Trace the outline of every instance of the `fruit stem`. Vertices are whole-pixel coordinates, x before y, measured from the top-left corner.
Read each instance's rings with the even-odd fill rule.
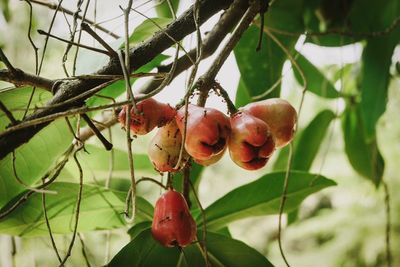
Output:
[[[183,195],[188,205],[189,209],[191,208],[191,204],[192,204],[190,200],[190,194],[189,196],[190,190],[190,164],[187,164],[183,170],[183,187],[182,185],[183,191]]]
[[[232,116],[234,114],[238,112],[238,110],[230,98],[228,94],[224,88],[217,82],[215,80],[213,87],[217,92],[226,102],[229,114]]]

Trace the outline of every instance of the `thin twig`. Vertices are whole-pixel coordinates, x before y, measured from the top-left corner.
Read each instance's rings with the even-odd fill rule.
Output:
[[[109,167],[109,173],[105,182],[105,186],[107,190],[109,188],[112,177],[113,172],[114,168],[114,158],[115,153],[113,149],[112,148],[110,152]],[[109,138],[111,144],[112,142],[112,132],[110,127],[107,126],[109,125],[103,124],[101,125],[105,128],[108,128]]]
[[[10,72],[11,74],[15,74],[16,72],[16,70],[10,62],[6,56],[1,48],[0,49],[0,61],[2,61]]]
[[[177,47],[175,51],[174,61],[172,62],[172,66],[166,77],[157,88],[148,93],[148,96],[151,97],[157,94],[163,90],[172,80],[175,76],[175,71],[177,66],[179,54],[179,48],[182,48],[186,55],[190,57],[186,51],[181,44],[181,43],[177,41],[172,37],[167,34],[165,35],[169,36],[177,45]],[[164,31],[164,29],[158,25],[159,24],[152,19],[148,17],[144,14],[136,10],[137,9],[132,9],[132,10],[148,19],[162,31]],[[173,14],[174,19],[176,19],[176,15],[174,10],[172,9],[171,9],[171,13]],[[171,4],[169,4],[170,8],[171,8]]]
[[[73,42],[70,41],[56,36],[46,32],[42,30],[37,30],[38,33],[42,35],[48,36],[60,41],[71,44],[75,46],[83,48],[96,52],[104,54],[108,56],[110,56],[110,54],[108,51],[92,47],[77,43]]]
[[[132,12],[133,11],[144,17],[154,24],[157,28],[158,27],[161,32],[162,32],[181,49],[189,59],[194,64],[193,60],[189,54],[179,41],[178,41],[161,27],[155,20],[149,17],[136,9],[132,8]],[[173,14],[175,20],[176,18],[175,12],[174,11]]]
[[[113,57],[117,57],[118,56],[116,51],[106,42],[93,30],[92,30],[88,24],[84,23],[81,24],[81,29],[85,31],[89,34],[103,46]]]
[[[113,144],[110,143],[102,134],[96,126],[91,120],[87,114],[81,114],[82,117],[100,141],[108,152],[110,150],[113,148]]]
[[[162,188],[165,189],[167,189],[167,187],[160,182],[153,178],[147,177],[143,177],[141,178],[136,181],[136,185],[137,185],[141,182],[146,181],[152,182],[156,184]]]
[[[124,79],[124,75],[115,75],[109,74],[111,75],[84,75],[74,76],[61,79],[64,81],[69,80],[81,79],[79,80],[91,80],[95,79],[104,80],[119,80]],[[137,73],[132,73],[128,76],[131,78],[154,77],[157,78],[162,78],[166,77],[167,73],[161,72],[152,72],[148,73],[141,72]]]
[[[72,73],[74,77],[76,74],[76,65],[78,57],[79,49],[79,47],[77,47],[75,51],[73,62],[73,71]],[[84,20],[87,14],[88,8],[89,8],[90,0],[87,0],[87,1],[84,12],[83,16],[83,20]],[[76,42],[80,43],[81,41],[82,33],[82,29],[80,29],[78,35],[78,41]]]
[[[206,215],[196,191],[194,186],[191,180],[189,178],[189,183],[198,206],[201,212],[202,218],[203,235],[202,238],[202,246],[200,246],[200,249],[203,253],[204,251],[203,255],[205,259],[206,266],[210,266],[210,262],[208,257],[207,242],[207,224]]]
[[[124,14],[124,26],[125,48],[125,59],[124,59],[120,50],[118,54],[125,80],[125,84],[127,93],[127,98],[131,101],[127,108],[126,117],[126,121],[129,126],[130,121],[131,111],[131,107],[136,115],[138,112],[134,96],[132,91],[130,82],[129,75],[131,69],[129,51],[129,17],[132,6],[133,1],[129,0],[126,8],[122,9]],[[129,223],[133,223],[136,215],[136,184],[135,177],[133,156],[132,147],[132,139],[130,135],[130,130],[127,126],[126,136],[126,140],[128,152],[128,157],[131,181],[130,194],[128,193],[127,199],[131,199],[127,203],[124,219]],[[131,205],[131,215],[129,215],[129,202]]]
[[[78,0],[77,3],[77,8],[72,17],[73,17],[73,26],[72,31],[70,28],[70,42],[68,43],[62,58],[62,65],[64,72],[68,78],[70,76],[67,70],[66,65],[66,64],[68,57],[69,52],[72,47],[72,43],[74,42],[76,30],[78,25],[77,22],[78,18],[77,16],[81,10],[81,5],[83,4],[83,0]],[[79,39],[77,43],[81,43]],[[80,34],[82,32],[79,32],[79,36]],[[89,3],[90,0],[87,2]],[[79,48],[78,46],[77,49]]]
[[[297,70],[298,71],[303,82],[303,91],[305,87],[306,89],[307,87],[307,81],[304,73],[302,69],[299,65],[294,57],[293,57],[288,49],[266,28],[264,28],[264,32],[276,43],[287,56],[289,59],[291,63]],[[279,83],[280,83],[281,79],[279,79],[270,89],[259,95],[252,97],[252,100],[257,100],[261,99],[265,97],[274,90]]]
[[[17,124],[17,120],[15,119],[13,115],[7,108],[3,103],[4,102],[0,101],[0,109],[6,116],[10,121],[11,123],[11,125],[13,125]]]
[[[392,266],[391,242],[391,228],[390,203],[390,196],[388,184],[382,178],[382,183],[384,188],[385,202],[386,219],[385,230],[385,236],[386,254],[386,258],[387,266],[390,267]]]
[[[44,193],[42,193],[42,206],[45,220],[47,229],[51,242],[52,247],[56,255],[59,262],[60,264],[62,261],[61,257],[60,255],[56,244],[54,238],[49,220],[47,212],[46,203],[45,197],[46,199],[46,197]],[[43,179],[43,183],[44,185],[44,181]]]
[[[188,113],[189,99],[193,85],[194,81],[202,56],[202,41],[199,23],[199,1],[197,0],[193,6],[193,19],[195,24],[197,41],[196,52],[196,62],[192,63],[193,67],[191,72],[189,76],[188,84],[185,95],[184,100],[184,125],[182,133],[182,141],[177,162],[174,168],[179,168],[183,159],[184,150],[184,146],[186,142],[187,134],[187,121]]]
[[[108,108],[119,107],[126,105],[131,103],[130,99],[125,101],[123,101],[110,104],[102,105],[91,107],[86,107],[74,108],[67,111],[55,113],[47,116],[22,122],[14,126],[9,127],[0,133],[0,137],[8,134],[14,131],[22,129],[50,121],[60,118],[78,114],[83,114],[92,111],[103,110]],[[142,97],[138,97],[137,100],[142,100],[147,98],[147,95]]]
[[[133,61],[131,66],[132,70],[137,69],[147,63],[173,44],[162,32],[158,32],[152,37],[130,51],[130,57]],[[0,140],[0,158],[4,158],[7,154],[29,140],[49,123],[43,123],[24,131],[16,131],[11,135],[3,136]],[[49,105],[64,101],[89,89],[98,84],[96,81],[75,81],[77,82],[65,83],[60,84],[55,96],[48,102]],[[180,40],[193,31],[195,27],[191,20],[193,13],[190,8],[180,17],[174,22],[169,25],[165,30],[177,40]],[[211,0],[202,0],[200,3],[200,24],[204,23],[207,19],[221,10],[227,8],[232,2],[232,0],[221,0],[216,2]],[[96,73],[101,74],[120,74],[121,70],[118,62],[111,60]],[[72,106],[64,107],[59,109],[49,110],[45,112],[39,111],[33,113],[28,116],[25,121],[42,117],[74,107]]]
[[[81,249],[82,253],[83,256],[87,267],[91,267],[88,256],[86,250],[86,246],[84,242],[84,238],[82,234],[80,233],[78,233],[78,237],[80,241],[81,245]]]
[[[298,36],[303,34],[307,36],[317,36],[338,35],[352,37],[366,37],[364,38],[373,37],[377,37],[386,35],[390,33],[398,27],[400,23],[400,17],[396,17],[391,23],[388,27],[380,31],[362,32],[358,32],[339,29],[330,29],[326,31],[322,32],[315,32],[311,31],[303,32],[290,32],[283,30],[278,29],[267,26],[266,28],[271,31],[282,35],[291,36]]]
[[[137,114],[137,108],[134,94],[133,94],[130,82],[128,69],[122,52],[120,49],[118,52],[118,57],[120,61],[123,74],[125,82],[126,91],[128,95],[128,99],[130,100],[130,104],[133,109],[135,114]],[[127,114],[129,113],[128,111]]]
[[[234,27],[243,15],[247,8],[248,2],[243,0],[235,0],[230,6],[222,15],[218,22],[213,28],[205,37],[202,44],[202,55],[201,59],[205,59],[214,53],[221,43],[225,36],[229,34],[230,30]],[[196,57],[198,51],[197,47],[188,52],[188,56],[186,55],[181,56],[178,60],[176,69],[174,73],[174,78],[189,68],[193,65],[193,60],[192,58]],[[159,85],[161,81],[154,80],[154,79],[144,86],[141,91],[143,93],[147,93],[151,91]],[[171,63],[165,66],[162,66],[158,69],[167,70],[171,69],[173,63]]]
[[[65,153],[65,155],[64,160],[59,163],[55,168],[55,171],[51,178],[43,184],[38,186],[36,189],[39,189],[44,188],[50,184],[56,179],[67,162],[70,154],[72,152],[73,146],[70,146]],[[6,217],[7,216],[21,205],[26,201],[27,201],[30,196],[37,192],[31,190],[26,193],[17,201],[9,208],[0,214],[0,220]],[[45,180],[49,175],[50,177],[50,173],[46,173],[42,179],[43,180]]]
[[[58,194],[56,193],[58,192],[53,191],[38,189],[34,187],[32,187],[28,185],[21,179],[20,180],[18,173],[17,175],[16,162],[16,154],[14,150],[12,153],[12,164],[14,176],[17,182],[24,187],[29,190],[34,191],[37,193]]]
[[[282,232],[282,218],[284,207],[287,197],[287,192],[290,173],[293,155],[293,146],[291,142],[289,145],[289,153],[287,167],[283,186],[283,190],[279,208],[278,229],[278,242],[280,253],[285,263],[288,267],[290,267],[290,265],[287,259],[283,250],[281,234]]]
[[[64,266],[64,265],[71,254],[71,253],[77,233],[78,224],[79,220],[80,206],[82,198],[83,184],[83,171],[78,159],[77,158],[77,154],[80,150],[84,148],[83,143],[74,153],[73,157],[78,168],[79,172],[79,189],[76,202],[75,222],[73,232],[72,238],[70,243],[66,254],[64,258],[60,264],[60,266]]]
[[[35,44],[31,36],[32,25],[33,15],[33,11],[32,4],[27,0],[24,1],[29,5],[30,10],[29,17],[28,37],[28,38],[31,45],[34,51],[35,59],[35,74],[38,75],[39,71],[39,62],[38,49]],[[33,91],[32,91],[22,118],[24,119],[26,116],[30,107],[34,94],[36,88],[34,86]]]
[[[190,210],[192,204],[190,200],[190,184],[189,186],[190,180],[190,167],[188,163],[182,171],[183,172],[182,187],[183,188],[182,192],[185,199]]]
[[[226,90],[222,87],[220,83],[216,82],[215,82],[213,86],[217,91],[218,89],[218,93],[225,101],[226,102],[228,111],[230,114],[231,115],[235,114],[238,110],[235,106],[231,99],[230,98]]]
[[[16,263],[17,248],[16,243],[16,238],[15,236],[11,236],[10,241],[11,239],[11,254],[12,262],[12,266],[15,267],[17,266]]]
[[[121,38],[118,35],[103,27],[91,20],[87,18],[82,18],[78,13],[77,17],[83,21],[88,23],[94,27],[107,34],[111,36],[116,39]],[[45,6],[51,9],[56,9],[57,7],[57,5],[43,1],[37,0],[29,0],[30,2],[44,6]],[[65,13],[72,16],[74,15],[74,12],[67,9],[61,6],[59,6],[58,9],[64,13]]]
[[[213,62],[210,67],[205,74],[200,77],[197,83],[201,83],[202,87],[201,91],[206,91],[210,89],[210,86],[214,81],[217,74],[228,57],[238,42],[245,31],[247,29],[259,10],[260,8],[258,4],[251,0],[252,3],[240,22],[218,56]]]

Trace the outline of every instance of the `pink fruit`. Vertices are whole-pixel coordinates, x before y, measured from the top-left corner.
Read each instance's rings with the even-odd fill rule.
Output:
[[[185,148],[189,155],[193,157],[196,160],[201,161],[205,161],[221,153],[225,150],[230,132],[230,125],[229,118],[221,112],[212,108],[204,108],[190,104],[188,108],[187,126]],[[185,121],[184,122],[185,111],[183,106],[182,108],[178,110],[176,117],[177,124],[182,134],[183,134]]]
[[[156,127],[160,127],[164,125],[173,119],[176,113],[176,110],[167,104],[161,103],[152,98],[147,99],[142,101],[137,104],[137,113],[136,115],[132,107],[131,114],[130,129],[132,133],[138,135],[142,135],[146,134],[152,130]],[[119,120],[122,126],[126,128],[126,112],[127,106],[124,106],[119,115]]]
[[[187,151],[183,151],[182,159],[179,166],[176,169],[175,167],[178,162],[180,150],[182,142],[182,136],[176,123],[174,119],[166,125],[160,128],[157,133],[153,138],[150,143],[148,150],[148,155],[151,161],[157,170],[161,172],[170,172],[179,170],[180,168],[184,166],[188,159]]]
[[[288,144],[293,138],[295,125],[297,121],[297,115],[296,111],[292,105],[285,100],[277,98],[272,98],[265,100],[251,103],[240,109],[242,111],[252,115],[262,120],[267,123],[274,138],[276,147],[282,147]]]
[[[154,211],[154,216],[151,229],[153,237],[163,246],[170,247],[178,246],[183,247],[192,243],[196,238],[197,226],[189,211],[188,206],[184,198],[180,193],[171,189],[166,192],[157,200]]]
[[[228,146],[231,158],[238,166],[248,170],[255,170],[264,167],[275,149],[275,145],[268,125],[263,121],[249,114],[242,112],[237,112],[231,119],[231,127],[232,131],[229,139]]]

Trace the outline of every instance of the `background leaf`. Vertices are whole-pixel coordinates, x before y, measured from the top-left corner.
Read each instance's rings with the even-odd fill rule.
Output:
[[[108,190],[102,187],[91,185],[83,185],[83,191],[78,228],[80,232],[85,231],[111,229],[126,226],[122,213],[125,207],[125,201],[126,193],[116,191]],[[57,191],[56,195],[46,194],[46,205],[48,217],[54,234],[68,234],[72,232],[74,221],[76,200],[80,184],[60,182],[54,182],[47,189]],[[0,221],[0,233],[5,234],[23,236],[31,236],[48,235],[48,231],[45,222],[42,205],[42,198],[41,194],[34,194],[23,204],[9,215]],[[142,198],[137,198],[137,222],[152,219],[153,213],[152,206]],[[2,210],[7,210],[7,206]],[[8,206],[13,204],[11,202]]]
[[[312,165],[313,162],[325,137],[330,124],[335,117],[335,114],[330,110],[323,110],[315,116],[313,120],[303,129],[297,133],[297,137],[293,141],[294,151],[292,165],[292,169],[297,170],[308,171]],[[287,146],[280,150],[277,158],[274,163],[273,170],[285,170],[287,166],[289,151],[289,147]]]
[[[255,50],[258,44],[260,28],[255,26],[251,26],[243,35],[239,42],[234,49],[235,56],[241,76],[241,80],[242,86],[238,87],[237,95],[247,95],[250,97],[257,96],[268,90],[281,76],[282,68],[287,56],[275,42],[264,33],[260,52]],[[292,32],[302,32],[303,26],[301,15],[303,1],[291,0],[285,0],[274,3],[265,15],[265,27]],[[297,40],[298,36],[279,35],[274,32],[275,37],[286,47],[288,51],[292,51]],[[279,87],[263,98],[272,97],[276,97],[280,95]],[[244,99],[240,98],[241,105],[247,104]]]
[[[158,17],[174,18],[173,17],[173,15],[167,1],[162,1],[162,2],[156,5],[155,7]],[[176,13],[177,9],[178,11],[180,0],[170,0],[170,2],[175,13]]]
[[[384,171],[384,161],[378,149],[376,139],[368,143],[366,141],[366,135],[364,129],[363,124],[358,106],[350,106],[344,113],[342,120],[342,127],[345,144],[345,151],[351,165],[359,174],[372,181],[377,186],[379,185]]]
[[[296,145],[293,158],[292,169],[297,170],[301,170],[308,171],[310,168],[321,146],[321,144],[326,134],[330,124],[335,117],[335,114],[330,110],[324,110],[319,113],[316,116],[302,132]]]
[[[339,96],[339,92],[335,88],[331,82],[307,59],[303,55],[299,54],[296,59],[299,66],[303,72],[307,82],[307,90],[319,96],[327,98],[336,98]],[[300,83],[298,84],[304,85],[300,74],[294,66],[293,69],[296,79]]]
[[[165,267],[174,266],[205,266],[203,258],[198,245],[194,244],[184,248],[184,257],[178,248],[167,248],[162,246],[153,239],[151,233],[151,229],[146,229],[139,234],[115,256],[108,265],[110,267],[116,266],[120,267],[149,266],[161,266]],[[210,232],[207,232],[207,248],[212,266],[226,266],[232,267],[253,266],[262,267],[273,266],[266,258],[254,249],[240,241],[232,239],[226,236]],[[198,236],[199,240],[203,235],[199,231]]]
[[[24,108],[26,108],[27,104],[32,93],[33,87],[20,87],[18,88],[14,88],[7,90],[0,90],[0,99],[3,104],[11,111],[13,115],[16,120],[21,120],[24,114]],[[31,103],[31,107],[38,106],[43,106],[44,103],[51,98],[51,93],[45,90],[37,87],[33,96]],[[0,114],[0,131],[4,130],[9,124],[10,122],[2,111]]]
[[[95,176],[99,180],[105,180],[109,176],[111,161],[111,151],[107,151],[102,147],[90,144],[85,144],[85,151],[80,151],[78,155],[84,174],[92,174],[90,176]],[[112,173],[113,177],[122,178],[130,178],[130,174],[128,160],[128,155],[126,151],[113,147],[113,164]],[[146,154],[134,154],[134,162],[135,170],[140,174],[152,175],[157,173]],[[79,172],[74,161],[70,160],[66,165],[61,175],[62,178],[68,179],[79,176]]]
[[[387,96],[389,81],[389,70],[394,49],[400,40],[400,29],[399,27],[388,35],[383,37],[369,39],[366,46],[363,51],[361,75],[362,79],[361,84],[361,115],[363,119],[367,141],[373,140],[375,135],[375,129],[377,121],[384,112],[386,108]]]
[[[65,120],[57,120],[43,129],[37,134],[27,143],[19,147],[15,152],[16,161],[15,162],[15,169],[19,179],[21,179],[26,185],[31,186],[38,182],[49,169],[54,166],[57,160],[66,150],[70,146],[73,137],[69,130]],[[21,185],[17,180],[14,174],[12,152],[0,161],[0,207],[2,207],[9,201],[20,193],[26,190],[25,186]]]
[[[207,221],[207,229],[214,230],[222,228],[231,222],[246,217],[273,214],[279,213],[279,208],[282,189],[285,176],[285,172],[277,172],[267,174],[255,181],[237,188],[227,194],[210,205],[205,210]],[[285,206],[286,213],[296,208],[302,201],[307,196],[329,186],[335,185],[335,182],[320,175],[297,171],[292,171],[290,174],[287,193],[287,200]],[[196,218],[199,224],[202,221],[201,216]]]

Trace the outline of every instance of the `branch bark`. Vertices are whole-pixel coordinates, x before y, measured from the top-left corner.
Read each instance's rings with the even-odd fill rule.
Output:
[[[248,5],[248,0],[236,0],[222,15],[220,19],[211,32],[209,32],[203,42],[202,47],[202,55],[201,59],[204,59],[212,55],[216,50],[224,39],[239,21],[245,12]],[[186,54],[179,58],[172,78],[174,78],[192,66],[192,61],[196,56],[196,47]],[[141,87],[140,93],[146,94],[151,92],[161,84],[163,80],[157,79],[151,79],[142,89]],[[164,66],[159,67],[159,71],[168,72],[172,66],[172,62],[171,64]]]
[[[56,81],[52,80],[39,76],[25,72],[19,69],[15,69],[15,72],[11,72],[7,69],[4,69],[0,70],[0,79],[1,81],[5,81],[13,84],[17,87],[26,86],[32,86],[39,87],[51,92],[53,86],[55,82]]]
[[[169,47],[175,43],[167,36],[171,36],[177,41],[181,40],[187,35],[191,33],[195,30],[195,24],[193,18],[193,8],[191,7],[186,12],[173,22],[163,31],[158,32],[150,39],[135,47],[130,50],[131,72],[146,64]],[[59,105],[53,109],[52,105],[61,103],[71,98],[81,94],[105,81],[103,80],[75,80],[73,81],[65,81],[60,83],[54,96],[47,104],[48,108],[35,112],[27,117],[24,121],[40,118],[54,113],[67,110],[69,108],[83,105],[83,101],[68,103],[68,105]],[[50,123],[46,122],[13,132],[5,135],[0,138],[0,159],[4,158],[6,155],[31,139],[39,131]],[[212,16],[218,12],[229,7],[233,0],[221,0],[217,1],[211,0],[202,0],[200,3],[200,16],[199,23],[202,24]],[[122,75],[122,70],[118,60],[111,58],[108,64],[95,73],[95,75]]]

